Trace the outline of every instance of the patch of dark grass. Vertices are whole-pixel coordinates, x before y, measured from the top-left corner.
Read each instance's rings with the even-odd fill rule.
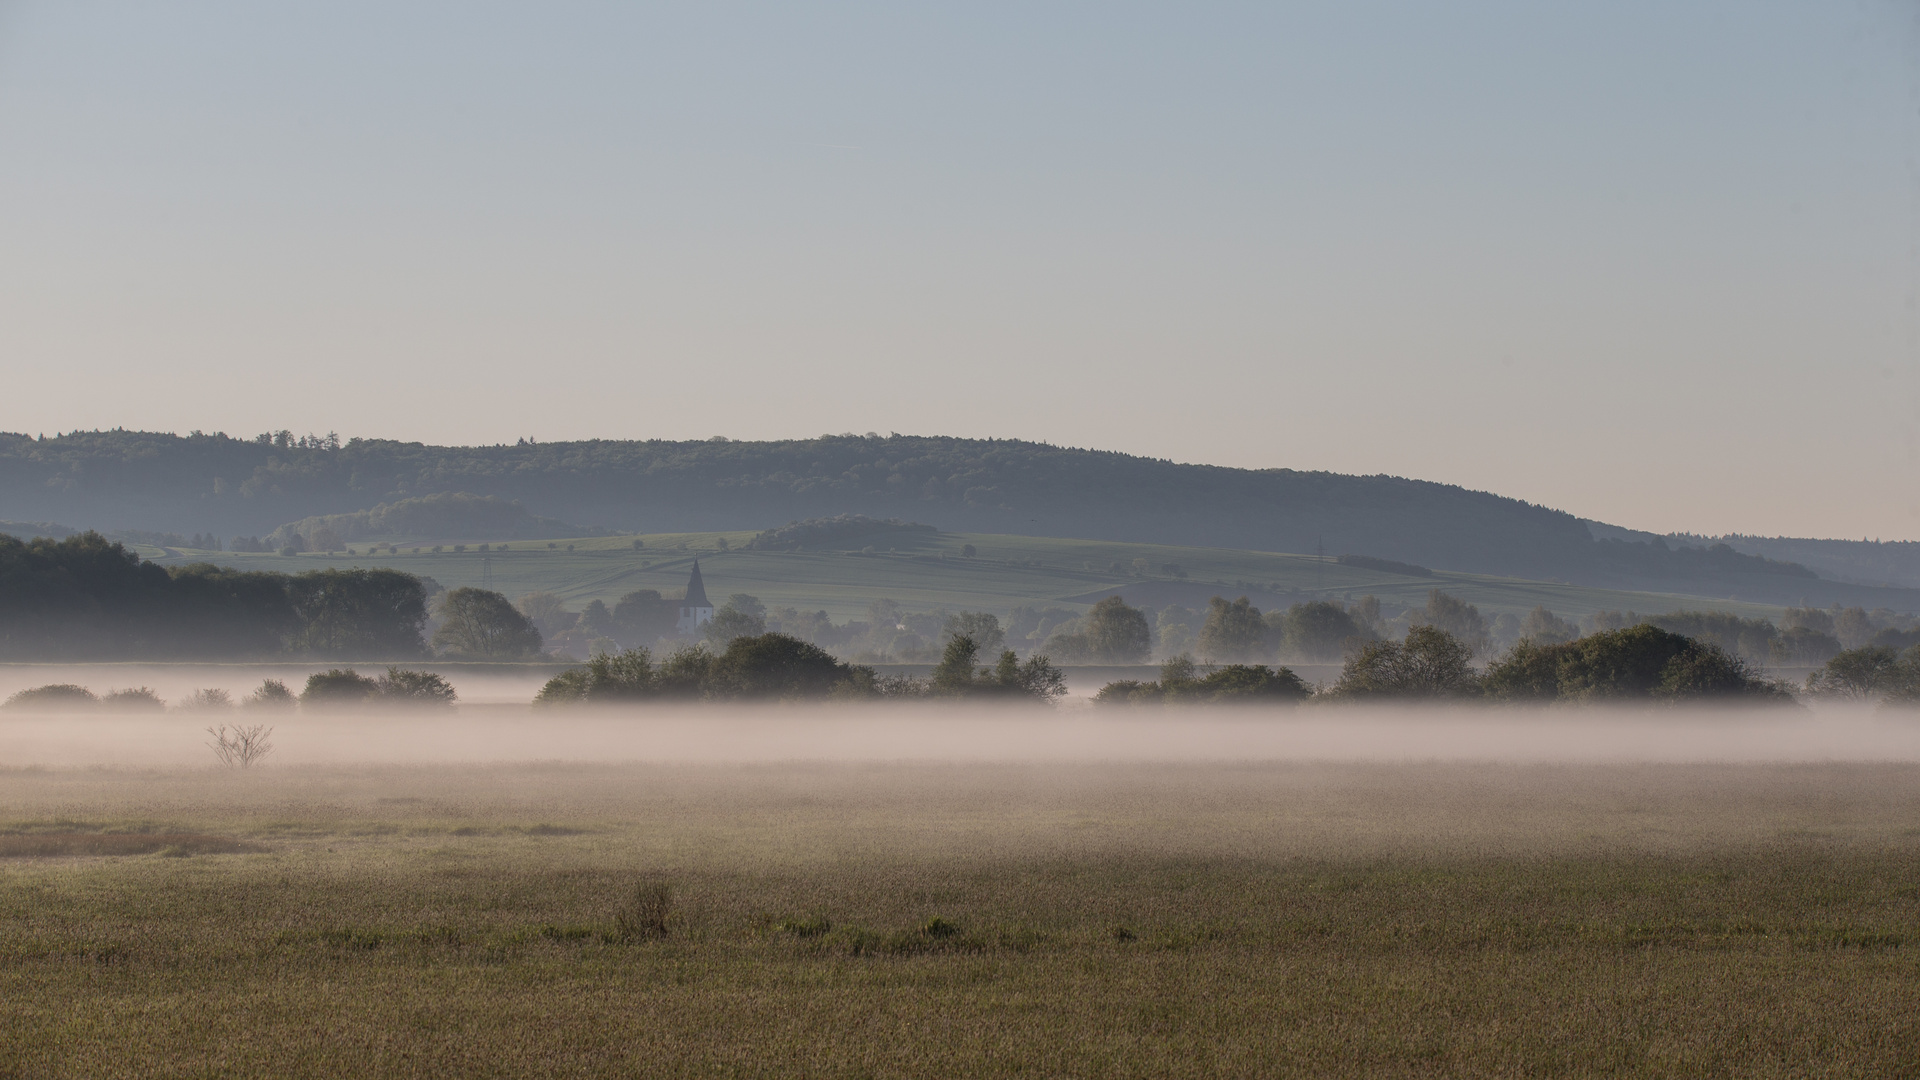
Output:
[[[789,918],[781,920],[777,925],[779,929],[796,937],[807,939],[823,937],[832,929],[832,922],[824,916],[813,916],[805,918]]]
[[[257,845],[226,837],[185,833],[44,832],[0,835],[0,858],[25,858],[123,856],[154,854],[176,857],[198,855],[256,853],[268,850]]]
[[[668,882],[643,882],[636,885],[625,901],[616,912],[611,940],[618,943],[660,939],[667,937],[673,906],[673,887]]]

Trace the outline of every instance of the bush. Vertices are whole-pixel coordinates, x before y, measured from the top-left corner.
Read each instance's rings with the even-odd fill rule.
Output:
[[[216,727],[210,727],[205,730],[216,740],[208,744],[222,764],[230,767],[249,768],[272,752],[270,739],[273,728],[263,725],[242,725],[230,729],[223,724]]]
[[[1341,677],[1331,692],[1333,697],[1416,700],[1469,698],[1479,694],[1479,682],[1470,664],[1472,646],[1436,626],[1425,625],[1412,628],[1403,642],[1381,641],[1369,643],[1345,663]]]
[[[325,672],[311,674],[299,699],[303,705],[326,707],[364,704],[376,697],[380,691],[379,683],[374,679],[362,676],[352,669],[331,669]]]
[[[49,684],[20,691],[9,697],[4,706],[9,709],[32,710],[69,710],[94,707],[99,699],[87,688],[74,684]]]
[[[734,638],[710,667],[706,688],[707,696],[749,699],[796,699],[828,697],[836,685],[849,677],[852,667],[816,646],[784,634],[764,633],[756,636]]]
[[[176,707],[180,710],[190,712],[213,711],[217,712],[229,710],[235,706],[230,694],[225,689],[198,689],[180,701]]]
[[[457,695],[455,688],[442,677],[435,673],[389,667],[385,676],[378,680],[378,696],[383,702],[434,707],[449,707],[455,702]]]
[[[1003,650],[995,666],[991,669],[976,667],[978,645],[970,638],[963,635],[949,639],[940,662],[929,676],[928,691],[930,696],[957,698],[970,697],[993,697],[1049,701],[1066,694],[1064,675],[1051,662],[1047,656],[1036,654],[1023,663],[1012,650]]]
[[[151,688],[139,687],[117,690],[100,697],[100,704],[102,708],[126,712],[157,712],[165,710],[165,704]]]
[[[612,936],[614,941],[624,943],[640,940],[660,939],[667,936],[672,908],[673,891],[670,884],[663,882],[639,883],[615,914],[615,926]]]
[[[1312,690],[1296,673],[1285,667],[1274,670],[1264,665],[1227,665],[1212,672],[1194,685],[1195,692],[1211,703],[1294,703],[1311,696]]]
[[[1745,661],[1710,642],[1700,641],[1646,623],[1623,629],[1602,632],[1574,641],[1549,646],[1523,640],[1487,671],[1481,682],[1487,696],[1496,700],[1523,702],[1589,702],[1660,699],[1675,701],[1734,698],[1781,699],[1786,693],[1753,672]]]
[[[1272,669],[1265,665],[1225,665],[1202,677],[1196,677],[1193,662],[1183,655],[1163,664],[1161,680],[1154,682],[1122,680],[1104,685],[1094,698],[1096,705],[1117,706],[1146,706],[1167,703],[1198,704],[1294,704],[1313,696],[1313,690],[1289,668]]]
[[[656,692],[655,676],[649,650],[640,648],[613,655],[605,653],[596,654],[582,667],[572,668],[549,680],[535,698],[535,703],[543,705],[569,703],[632,701],[650,696]]]
[[[1094,704],[1098,706],[1128,706],[1144,704],[1157,704],[1161,701],[1160,684],[1135,680],[1119,680],[1103,685],[1094,697]]]
[[[768,699],[793,700],[890,696],[891,685],[868,668],[848,665],[808,642],[778,632],[733,639],[722,653],[716,655],[701,645],[683,649],[656,667],[647,649],[632,649],[617,655],[602,654],[549,680],[534,700],[540,704],[636,701],[657,698]]]

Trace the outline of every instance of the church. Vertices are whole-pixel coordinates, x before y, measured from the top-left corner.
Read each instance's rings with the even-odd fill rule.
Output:
[[[706,595],[697,558],[693,564],[690,579],[683,598],[680,602],[679,617],[676,626],[681,633],[691,633],[712,620],[715,610]]]

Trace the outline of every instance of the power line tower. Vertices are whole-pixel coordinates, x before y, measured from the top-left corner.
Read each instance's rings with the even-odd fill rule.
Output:
[[[483,584],[490,587],[492,583],[491,564],[491,557],[483,557],[482,562],[482,570]]]
[[[1316,551],[1318,590],[1324,594],[1325,586],[1325,559],[1324,538],[1323,534],[1317,538]]]

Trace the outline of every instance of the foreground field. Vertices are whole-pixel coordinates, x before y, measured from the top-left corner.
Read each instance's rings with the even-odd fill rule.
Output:
[[[294,1075],[1111,1076],[1298,1075],[1914,1075],[1920,1027],[1920,767],[1909,765],[559,765],[306,768],[256,772],[40,770],[0,774],[0,1076]]]

